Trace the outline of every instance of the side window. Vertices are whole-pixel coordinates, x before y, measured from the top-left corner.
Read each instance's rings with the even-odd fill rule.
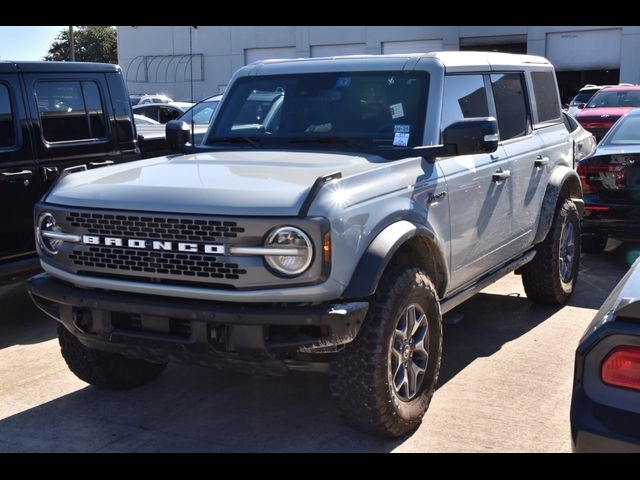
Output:
[[[14,121],[11,106],[9,91],[7,86],[0,83],[0,148],[13,146],[16,142]]]
[[[552,71],[533,71],[531,75],[534,93],[538,118],[538,122],[545,122],[551,120],[557,120],[560,116],[560,108],[557,91],[555,77]]]
[[[45,81],[36,83],[35,90],[44,139],[49,142],[74,141],[97,138],[102,138],[106,136],[106,123],[103,106],[96,82],[87,81]]]
[[[489,117],[489,110],[483,75],[445,75],[444,95],[441,126],[443,130],[451,124],[466,118],[481,117]]]
[[[161,106],[159,114],[160,118],[159,117],[159,122],[163,124],[175,119],[180,116],[182,112],[178,110],[168,107]]]
[[[526,135],[530,132],[531,122],[526,100],[523,79],[523,75],[519,73],[508,73],[504,74],[491,74],[491,81],[495,105],[500,137],[501,141]]]

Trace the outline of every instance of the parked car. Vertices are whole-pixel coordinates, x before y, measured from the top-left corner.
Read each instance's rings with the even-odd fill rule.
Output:
[[[572,446],[575,452],[640,452],[640,257],[611,293],[586,329],[576,351],[575,360],[575,370],[570,415]]]
[[[593,134],[584,129],[573,116],[564,111],[562,113],[565,126],[570,133],[570,135],[573,141],[574,166],[581,160],[591,154],[595,149],[597,143]]]
[[[596,93],[604,87],[604,85],[597,85],[589,84],[581,88],[578,92],[573,98],[569,104],[568,113],[573,116],[577,115],[577,114],[581,109],[585,108],[587,104],[592,97]]]
[[[603,251],[609,236],[621,239],[640,239],[640,109],[635,109],[624,115],[611,129],[600,142],[592,155],[578,163],[577,170],[582,183],[585,205],[585,214],[582,222],[583,238],[583,252],[596,253]]]
[[[594,134],[597,141],[600,141],[609,129],[620,117],[631,110],[640,106],[640,86],[617,86],[615,87],[604,87],[594,95],[584,108],[576,114],[576,118],[584,128]]]
[[[142,115],[134,114],[134,119],[136,126],[137,127],[155,125],[161,126],[162,124],[152,119]]]
[[[140,158],[126,85],[119,67],[109,64],[61,62],[0,62],[0,283],[15,282],[39,270],[33,231],[33,206],[58,179],[73,170],[96,168]]]
[[[194,105],[188,102],[169,102],[171,103],[138,105],[132,107],[134,114],[141,115],[156,121],[162,124],[166,123],[177,118]]]
[[[132,94],[129,96],[132,107],[136,105],[154,104],[161,103],[169,103],[174,101],[171,98],[165,95],[159,94]]]
[[[573,293],[579,272],[582,192],[572,159],[572,141],[564,124],[553,66],[542,57],[481,52],[438,52],[426,54],[365,56],[267,61],[242,67],[235,74],[202,144],[191,145],[186,121],[167,125],[167,140],[186,153],[93,172],[77,173],[60,181],[36,207],[41,259],[46,273],[31,279],[27,288],[37,305],[60,323],[58,331],[62,354],[71,370],[84,381],[106,388],[131,388],[153,380],[170,360],[274,374],[295,370],[331,372],[331,388],[346,422],[368,432],[397,437],[418,427],[435,391],[442,354],[442,315],[509,272],[518,271],[530,301],[559,305]]]
[[[151,125],[143,125],[136,120],[137,131],[143,156],[146,158],[180,152],[171,146],[166,142],[166,125],[150,120],[155,123]],[[201,142],[209,126],[210,121],[223,95],[216,95],[207,98],[197,103],[183,113],[174,121],[181,122],[187,122],[190,136],[191,132],[191,123],[192,117],[194,122],[193,126],[195,141],[197,143]]]

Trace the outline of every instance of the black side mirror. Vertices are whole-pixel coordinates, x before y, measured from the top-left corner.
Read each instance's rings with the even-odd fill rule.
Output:
[[[586,107],[586,103],[579,103],[576,105],[578,109],[584,109]]]
[[[497,150],[499,141],[498,126],[496,119],[492,117],[481,117],[477,118],[467,118],[449,125],[443,132],[443,143],[458,155],[463,155],[481,153],[491,153]]]
[[[189,124],[183,121],[177,120],[172,120],[167,123],[165,129],[167,142],[169,147],[178,151],[182,151],[185,149],[186,145],[190,143],[191,132]]]

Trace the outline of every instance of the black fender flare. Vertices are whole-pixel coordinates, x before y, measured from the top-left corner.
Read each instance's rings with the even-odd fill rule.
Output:
[[[552,224],[558,200],[562,191],[566,190],[569,196],[575,203],[581,218],[584,212],[583,192],[578,174],[571,168],[563,165],[559,165],[552,171],[540,211],[538,226],[535,238],[533,244],[541,243],[545,238]]]
[[[436,250],[431,252],[437,256],[438,267],[442,272],[442,278],[434,279],[438,293],[442,296],[448,282],[448,270],[444,254],[433,232],[424,226],[415,224],[406,220],[399,220],[385,227],[371,242],[361,258],[343,294],[344,298],[361,298],[373,295],[384,272],[396,252],[409,240],[415,237],[423,237],[432,243]]]

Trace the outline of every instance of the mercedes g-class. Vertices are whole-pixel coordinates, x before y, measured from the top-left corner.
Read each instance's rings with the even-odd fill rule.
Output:
[[[34,217],[43,274],[30,279],[28,289],[37,305],[59,322],[59,338],[63,357],[76,376],[98,387],[131,388],[154,379],[170,360],[282,375],[291,369],[320,370],[331,373],[331,388],[346,422],[369,432],[397,436],[418,427],[436,387],[442,352],[442,315],[499,278],[513,271],[520,273],[528,298],[535,302],[562,304],[575,289],[580,255],[580,217],[583,207],[580,181],[572,166],[572,146],[562,116],[553,66],[542,57],[476,52],[442,52],[430,54],[362,56],[266,61],[245,66],[235,73],[201,145],[188,145],[189,125],[170,123],[167,138],[186,153],[66,175],[36,207]],[[246,102],[258,93],[272,99],[258,114]]]

